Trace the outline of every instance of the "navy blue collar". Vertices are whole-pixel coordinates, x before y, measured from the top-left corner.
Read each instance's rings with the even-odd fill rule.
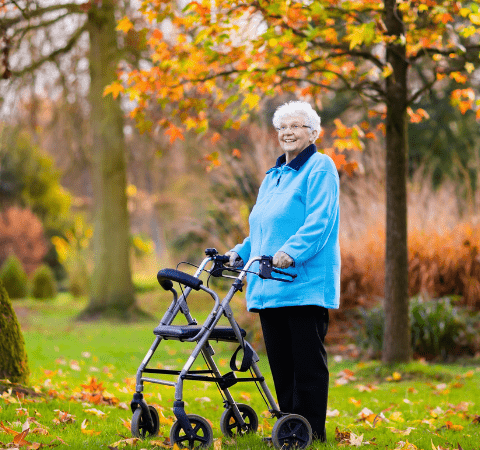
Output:
[[[317,148],[316,148],[315,144],[312,144],[307,147],[290,162],[287,166],[297,171],[304,165],[311,156],[317,152]],[[277,159],[276,164],[273,168],[278,168],[282,166],[282,165],[286,163],[286,155],[284,154]]]

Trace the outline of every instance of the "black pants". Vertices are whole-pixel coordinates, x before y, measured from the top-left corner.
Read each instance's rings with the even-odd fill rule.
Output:
[[[328,395],[329,375],[324,339],[327,333],[329,317],[328,309],[318,306],[302,306],[284,307],[264,309],[259,312],[269,362],[273,377],[280,410],[289,413],[300,414],[308,420],[312,427],[314,438],[322,441],[326,440],[325,425]]]

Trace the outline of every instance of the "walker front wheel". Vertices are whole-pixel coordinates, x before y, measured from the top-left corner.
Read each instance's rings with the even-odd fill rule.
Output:
[[[188,436],[181,426],[178,420],[172,425],[170,436],[171,445],[174,446],[175,444],[181,449],[197,450],[198,449],[206,449],[213,444],[213,431],[208,421],[202,417],[197,415],[189,414],[187,416],[193,430],[193,437]]]
[[[312,430],[308,421],[300,415],[291,414],[282,417],[276,422],[272,430],[272,442],[275,448],[284,450],[289,449],[302,449],[311,445],[312,439]]]
[[[149,405],[148,408],[153,422],[153,426],[152,428],[148,426],[148,420],[144,416],[142,409],[139,406],[134,412],[131,423],[131,428],[132,436],[138,438],[145,439],[145,437],[152,437],[157,435],[159,430],[159,415],[154,406]]]
[[[243,404],[236,404],[245,423],[245,428],[242,428],[238,420],[235,416],[231,407],[227,408],[223,413],[220,420],[220,428],[225,437],[230,437],[237,435],[243,435],[247,433],[256,432],[258,428],[258,418],[256,412],[249,405]]]

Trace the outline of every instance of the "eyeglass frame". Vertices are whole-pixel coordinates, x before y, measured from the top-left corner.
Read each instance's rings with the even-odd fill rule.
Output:
[[[287,126],[283,127],[275,128],[276,129],[278,133],[285,132],[289,129],[293,132],[298,131],[299,128],[310,128],[311,130],[311,126],[305,125],[301,125],[294,124]],[[296,128],[293,128],[294,127]]]

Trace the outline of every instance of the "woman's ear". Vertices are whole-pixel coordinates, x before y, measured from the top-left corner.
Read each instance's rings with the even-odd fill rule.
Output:
[[[310,142],[312,143],[316,142],[316,141],[318,138],[319,134],[317,130],[312,130],[311,133]]]

